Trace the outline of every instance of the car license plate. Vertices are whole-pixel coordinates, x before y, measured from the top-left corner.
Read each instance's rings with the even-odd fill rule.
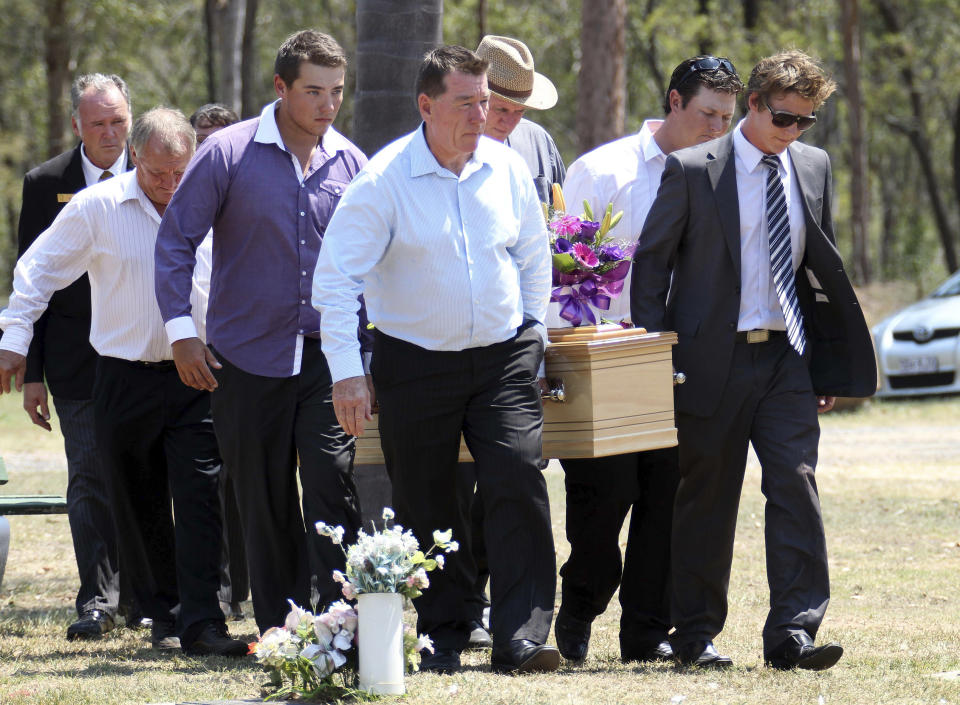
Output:
[[[935,356],[923,356],[919,357],[906,357],[900,359],[900,374],[918,374],[936,372],[938,371],[938,358]]]

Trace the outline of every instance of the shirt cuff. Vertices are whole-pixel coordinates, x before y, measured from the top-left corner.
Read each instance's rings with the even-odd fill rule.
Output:
[[[189,316],[183,316],[171,319],[165,323],[165,328],[169,341],[171,345],[177,341],[190,338],[199,337],[194,320]]]
[[[351,351],[350,353],[342,356],[327,356],[327,360],[331,375],[331,381],[334,383],[348,378],[364,376],[366,372],[361,356],[357,356],[355,352]]]
[[[10,351],[26,357],[28,353],[30,344],[32,337],[32,330],[26,330],[20,327],[8,326],[0,339],[0,349]]]

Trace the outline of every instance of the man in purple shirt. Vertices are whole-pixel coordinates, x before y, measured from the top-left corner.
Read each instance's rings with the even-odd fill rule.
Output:
[[[211,390],[215,429],[225,463],[231,468],[243,522],[256,621],[261,631],[283,623],[289,597],[303,607],[311,603],[311,575],[315,581],[321,606],[340,598],[330,573],[345,563],[340,549],[311,530],[316,520],[345,527],[347,542],[353,540],[361,519],[352,466],[354,440],[339,427],[332,405],[330,373],[319,345],[319,315],[311,305],[312,279],[326,225],[346,186],[367,160],[362,152],[331,127],[342,102],[346,56],[334,39],[311,29],[291,35],[278,50],[273,83],[279,99],[254,118],[220,130],[206,139],[184,175],[182,188],[171,202],[162,222],[156,248],[156,294],[182,381],[193,388]],[[213,226],[213,263],[207,323],[208,348],[198,337],[190,316],[189,296],[197,246]],[[303,514],[298,504],[297,460],[303,492]]]

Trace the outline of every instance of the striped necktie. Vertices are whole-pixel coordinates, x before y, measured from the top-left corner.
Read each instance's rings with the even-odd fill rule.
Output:
[[[780,159],[775,155],[763,155],[762,162],[768,169],[766,185],[766,213],[772,276],[785,321],[787,336],[791,346],[802,356],[806,344],[802,313],[800,309],[796,291],[789,218],[783,186],[779,173]]]
[[[113,173],[109,170],[104,170],[97,181],[101,181],[101,182],[113,177]]]

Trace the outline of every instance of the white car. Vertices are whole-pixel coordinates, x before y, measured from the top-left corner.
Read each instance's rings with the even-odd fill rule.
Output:
[[[872,329],[878,360],[881,383],[878,396],[909,396],[960,392],[960,270],[949,278],[928,297],[887,318]]]

